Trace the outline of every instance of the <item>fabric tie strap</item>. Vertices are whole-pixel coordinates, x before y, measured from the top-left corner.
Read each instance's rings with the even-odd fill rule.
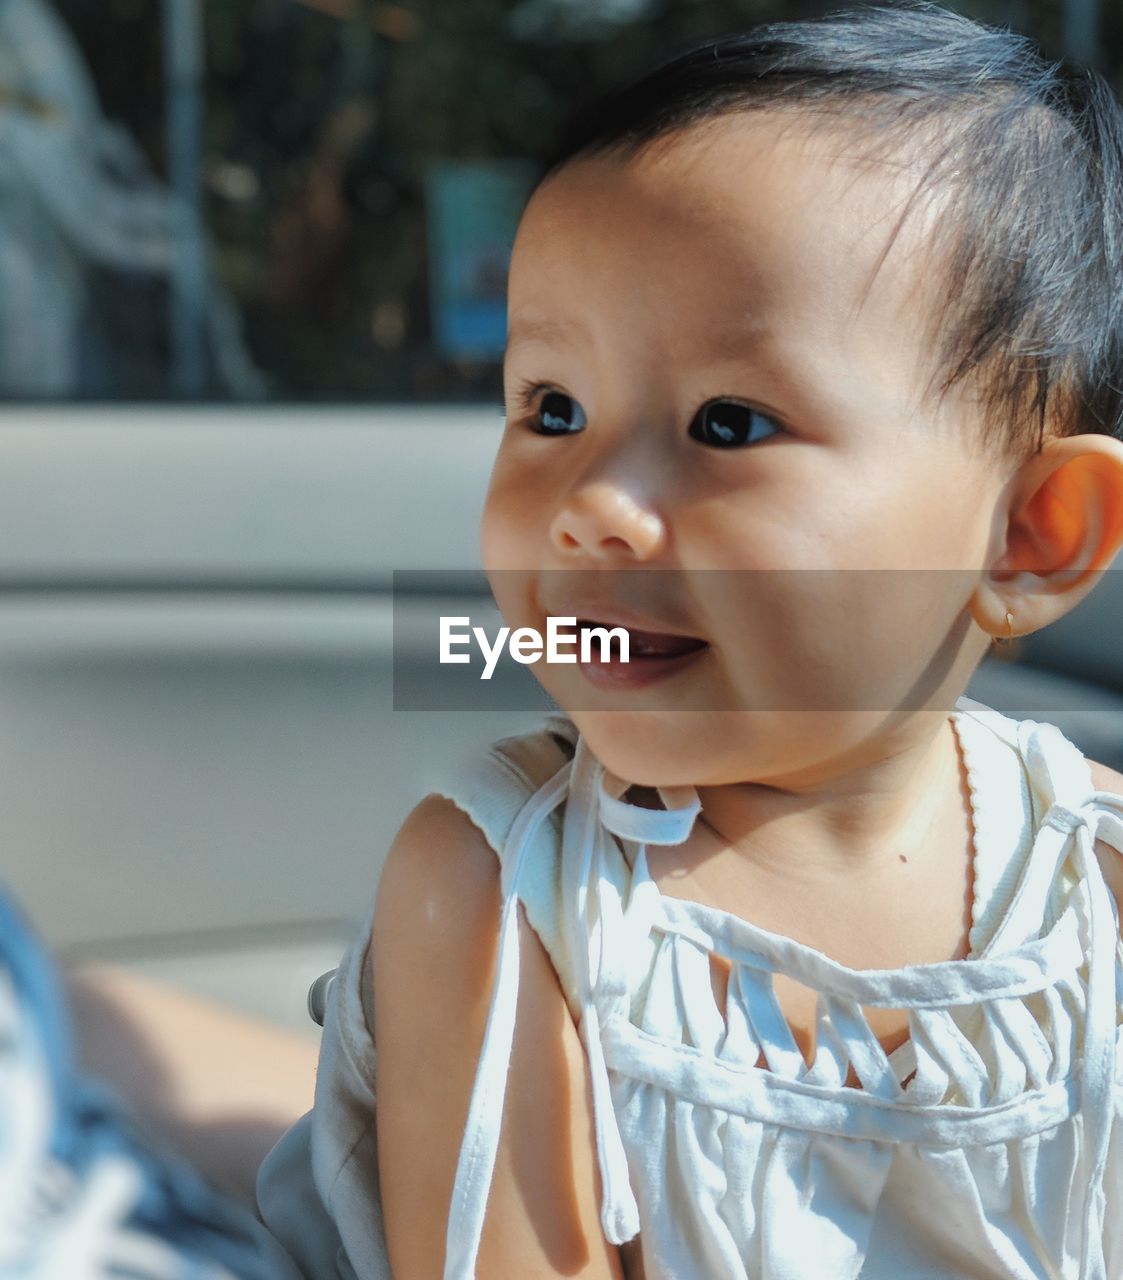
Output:
[[[1086,1182],[1081,1280],[1106,1280],[1103,1240],[1105,1209],[1104,1179],[1114,1116],[1114,1093],[1117,1003],[1115,964],[1119,926],[1110,893],[1094,848],[1099,830],[1123,854],[1123,801],[1112,793],[1098,792],[1074,815],[1079,871],[1088,895],[1089,967],[1081,1080],[1081,1110],[1086,1163]]]
[[[456,1172],[447,1228],[444,1280],[474,1280],[488,1196],[496,1162],[501,1121],[512,1048],[519,981],[518,886],[533,836],[544,819],[561,802],[567,791],[572,762],[568,762],[527,803],[512,822],[501,861],[501,887],[502,899],[496,977]]]
[[[657,788],[665,810],[653,810],[629,804],[619,798],[630,784],[609,771],[593,756],[582,736],[577,743],[562,838],[563,892],[565,903],[573,908],[569,918],[570,942],[581,1008],[581,1029],[589,1063],[598,1159],[602,1185],[601,1223],[606,1239],[618,1245],[634,1238],[640,1228],[638,1208],[629,1177],[626,1155],[616,1118],[600,1032],[606,1016],[617,1011],[626,998],[622,931],[617,927],[621,917],[619,891],[607,871],[607,842],[612,834],[637,843],[641,857],[646,844],[680,844],[688,837],[701,806],[693,787]]]
[[[633,1238],[639,1230],[638,1208],[629,1178],[626,1155],[615,1115],[601,1038],[601,1001],[612,1007],[623,995],[620,978],[619,896],[605,869],[605,843],[610,832],[643,845],[681,843],[688,835],[701,805],[693,788],[657,788],[667,810],[647,810],[619,799],[629,784],[606,771],[579,736],[574,756],[521,809],[510,828],[501,859],[502,898],[496,976],[455,1178],[447,1230],[444,1280],[474,1280],[488,1197],[495,1166],[512,1049],[519,983],[518,890],[534,835],[547,816],[566,799],[562,839],[562,888],[581,1013],[579,1026],[589,1065],[602,1196],[601,1220],[606,1239],[617,1245]]]
[[[1024,875],[1003,931],[1019,936],[1045,908],[1044,897],[1074,841],[1074,866],[1080,882],[1076,906],[1087,934],[1088,972],[1082,1053],[1080,1105],[1084,1150],[1084,1210],[1082,1217],[1081,1280],[1106,1280],[1103,1235],[1105,1211],[1104,1179],[1114,1116],[1114,1092],[1118,1002],[1115,974],[1119,927],[1114,902],[1096,855],[1095,844],[1098,837],[1123,854],[1123,800],[1114,793],[1092,789],[1089,767],[1082,753],[1052,724],[1027,720],[1018,724],[1018,748],[1031,776],[1049,778],[1053,794],[1040,821],[1039,843],[1048,860],[1048,875],[1036,877],[1036,893],[1027,893]]]

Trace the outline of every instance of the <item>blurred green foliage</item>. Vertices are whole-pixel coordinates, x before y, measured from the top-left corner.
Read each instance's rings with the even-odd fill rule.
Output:
[[[430,345],[423,195],[424,168],[434,159],[541,155],[559,121],[575,104],[690,43],[763,20],[812,16],[838,6],[807,0],[429,0],[203,0],[206,50],[205,215],[218,273],[240,306],[252,355],[283,400],[501,399],[497,365],[444,361]],[[127,124],[161,171],[164,163],[160,6],[155,0],[55,0],[87,55],[107,113]],[[1061,0],[976,0],[956,6],[974,17],[1018,27],[1057,54],[1061,40]],[[1100,66],[1118,86],[1123,54],[1123,7],[1111,5],[1102,20]]]

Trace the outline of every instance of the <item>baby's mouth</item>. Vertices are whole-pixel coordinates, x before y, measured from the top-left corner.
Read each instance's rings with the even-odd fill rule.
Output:
[[[635,660],[676,657],[708,647],[707,642],[698,638],[647,631],[589,619],[579,619],[577,623],[579,635],[594,627],[609,631],[626,630],[629,640],[629,659]],[[609,641],[611,658],[622,657],[621,641],[618,636],[610,635]]]

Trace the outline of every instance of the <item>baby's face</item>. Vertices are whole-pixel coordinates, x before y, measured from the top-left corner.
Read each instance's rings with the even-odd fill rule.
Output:
[[[601,157],[574,162],[537,190],[521,222],[511,263],[505,384],[507,423],[492,475],[481,532],[482,560],[507,623],[546,632],[546,616],[593,616],[580,599],[629,607],[709,645],[695,660],[646,688],[607,694],[591,685],[579,666],[538,663],[532,669],[609,767],[637,782],[715,784],[747,778],[804,779],[859,742],[898,704],[950,709],[987,641],[965,612],[972,585],[993,553],[992,513],[1012,469],[974,443],[975,408],[963,391],[938,404],[922,396],[930,365],[923,335],[940,287],[924,251],[925,214],[909,221],[878,266],[917,174],[900,166],[860,164],[857,140],[840,131],[782,131],[777,116],[757,113],[686,132],[629,161]]]

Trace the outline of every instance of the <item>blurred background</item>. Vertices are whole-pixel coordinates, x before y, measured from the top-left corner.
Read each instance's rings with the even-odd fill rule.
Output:
[[[476,525],[499,432],[506,262],[521,205],[558,120],[580,100],[694,41],[763,20],[817,15],[834,5],[743,0],[204,0],[0,0],[0,800],[5,818],[0,870],[50,940],[73,960],[114,959],[315,1035],[303,1002],[310,981],[332,966],[369,906],[385,848],[438,769],[465,748],[533,725],[539,713],[519,704],[485,713],[395,710],[391,657],[395,624],[456,609],[466,570],[478,566]],[[1055,721],[1092,757],[1123,769],[1123,577],[1115,571],[1069,619],[987,661],[968,693],[1008,713]],[[979,0],[954,6],[1094,64],[1123,89],[1123,8],[1094,0]],[[428,570],[416,598],[390,589],[400,569]]]

